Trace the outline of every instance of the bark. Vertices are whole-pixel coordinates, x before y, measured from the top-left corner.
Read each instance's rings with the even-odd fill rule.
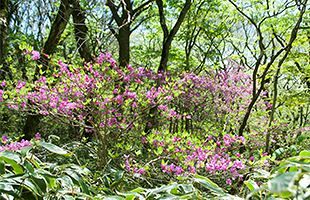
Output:
[[[71,13],[72,9],[70,8],[69,1],[67,0],[62,0],[58,12],[54,21],[51,27],[51,29],[48,37],[46,42],[45,43],[43,48],[43,52],[49,55],[54,53],[59,42],[61,38],[61,36],[65,29],[69,20]]]
[[[70,17],[72,10],[70,7],[69,1],[67,0],[61,0],[61,4],[60,4],[58,12],[54,21],[53,22],[49,35],[43,47],[42,53],[49,55],[53,54],[56,50],[57,46],[66,27]],[[42,63],[42,71],[44,72],[48,69],[48,65],[49,61],[47,57],[41,56],[40,60],[39,61],[41,65]],[[38,76],[39,74],[39,68],[36,69],[36,74],[34,75]]]
[[[169,53],[171,46],[171,44],[182,23],[183,22],[186,15],[189,10],[192,3],[192,1],[190,0],[186,0],[176,22],[170,32],[169,33],[168,28],[166,24],[166,20],[163,8],[163,1],[161,0],[156,0],[156,3],[158,8],[160,20],[161,27],[163,31],[163,39],[161,56],[160,65],[159,63],[158,72],[163,71],[163,72],[167,70],[167,65],[169,57]]]
[[[130,30],[129,26],[125,25],[127,26],[122,27],[119,31],[118,37],[117,38],[119,45],[119,63],[121,67],[125,67],[128,63],[129,65],[130,57]]]
[[[85,22],[86,20],[86,18],[84,12],[81,8],[79,2],[79,0],[71,0],[71,1],[73,8],[72,14],[74,25],[75,37],[77,45],[78,50],[81,57],[82,58],[87,62],[91,62],[93,60],[92,57],[88,43],[87,38],[88,40],[87,35],[88,29]]]

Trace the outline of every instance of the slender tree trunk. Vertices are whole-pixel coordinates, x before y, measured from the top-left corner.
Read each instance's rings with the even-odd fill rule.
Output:
[[[266,135],[265,152],[271,153],[270,152],[270,143],[271,131],[270,129],[274,120],[274,115],[276,110],[276,106],[278,93],[278,80],[281,68],[281,66],[278,66],[276,73],[274,77],[273,90],[273,96],[272,107],[269,120],[268,127],[268,131]]]
[[[169,31],[166,23],[166,18],[164,12],[163,5],[163,1],[161,0],[156,0],[157,7],[159,12],[160,22],[163,32],[164,37],[163,40],[162,50],[160,63],[158,69],[159,73],[161,71],[166,71],[167,69],[167,65],[169,56],[169,52],[171,47],[171,44],[175,36],[184,20],[185,17],[190,8],[192,1],[190,0],[186,0],[176,22],[171,30],[172,31]]]
[[[163,72],[167,70],[167,66],[169,57],[170,46],[171,48],[172,37],[170,40],[163,42],[161,57],[160,64],[158,69],[159,73],[161,71]]]
[[[79,0],[71,0],[73,7],[72,15],[74,24],[75,37],[77,45],[78,50],[81,57],[82,58],[87,62],[91,62],[93,60],[92,57],[89,46],[88,41],[87,35],[88,29],[86,25],[86,18],[84,12],[81,8],[79,2]]]
[[[130,57],[130,29],[129,25],[125,25],[124,27],[120,28],[119,33],[117,38],[119,46],[119,63],[121,67],[125,67],[128,63],[129,65]]]
[[[300,10],[299,17],[293,29],[292,29],[288,44],[272,56],[271,57],[264,70],[262,76],[260,86],[257,92],[256,91],[256,86],[257,72],[259,68],[261,60],[257,61],[255,69],[253,73],[253,96],[249,106],[248,107],[246,113],[244,117],[241,125],[239,129],[239,136],[242,136],[248,121],[250,115],[253,108],[263,89],[267,81],[266,79],[267,73],[268,73],[270,68],[274,63],[279,56],[284,52],[286,53],[280,58],[278,65],[280,69],[282,65],[290,52],[293,43],[297,37],[297,34],[300,28],[300,25],[303,19],[303,16],[306,10],[307,0],[306,0]],[[262,30],[258,30],[260,35]],[[230,0],[229,1],[232,3],[232,1]]]

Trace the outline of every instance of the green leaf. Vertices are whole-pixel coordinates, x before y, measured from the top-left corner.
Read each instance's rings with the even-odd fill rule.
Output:
[[[2,151],[4,152],[0,152],[0,156],[3,157],[5,157],[13,160],[18,163],[22,162],[21,161],[21,160],[20,156],[16,153],[8,151]]]
[[[120,196],[106,196],[102,199],[109,200],[123,200],[126,199]]]
[[[70,170],[66,171],[67,174],[78,182],[83,192],[87,194],[90,194],[89,189],[88,191],[88,187],[84,181],[78,174],[73,171],[68,171]]]
[[[310,174],[305,174],[299,182],[299,184],[301,187],[305,189],[310,186]]]
[[[18,195],[14,189],[12,185],[11,185],[6,182],[1,182],[0,185],[0,194],[3,193],[4,193],[17,197]]]
[[[256,184],[257,183],[252,180],[249,180],[244,182],[245,184],[251,192],[255,190],[258,190],[259,188],[260,187]]]
[[[5,165],[3,161],[0,161],[0,173],[1,175],[5,173]]]
[[[53,144],[44,142],[40,142],[39,144],[44,148],[51,152],[61,155],[69,156],[68,155],[70,154],[67,151],[62,148],[59,147]]]
[[[12,167],[15,174],[22,174],[24,171],[22,166],[17,163],[14,159],[9,159],[11,158],[1,156],[0,159],[1,160],[5,161],[4,162],[8,164]]]
[[[299,156],[302,157],[310,157],[310,151],[304,150],[300,152]]]
[[[216,194],[219,195],[224,195],[226,194],[222,188],[220,187],[215,183],[206,177],[200,176],[201,175],[197,175],[194,177],[194,181],[200,184],[204,187],[210,190]]]
[[[283,193],[283,194],[289,192],[291,186],[294,185],[295,178],[298,176],[299,172],[287,172],[282,174],[278,176],[277,176],[269,181],[268,182],[268,187],[270,191],[278,194]]]
[[[33,183],[29,180],[27,179],[22,182],[23,186],[29,190],[29,191],[33,193],[33,195],[37,196],[41,196],[42,192],[39,187],[38,187]]]
[[[31,163],[30,162],[26,160],[24,163],[25,168],[31,173],[35,172],[34,171],[34,169]]]

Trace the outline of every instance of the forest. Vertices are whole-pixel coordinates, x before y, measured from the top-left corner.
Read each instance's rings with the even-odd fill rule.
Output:
[[[310,197],[310,0],[0,0],[0,199],[43,200],[154,200],[158,199],[173,200],[185,199],[268,200],[283,199],[306,200]]]

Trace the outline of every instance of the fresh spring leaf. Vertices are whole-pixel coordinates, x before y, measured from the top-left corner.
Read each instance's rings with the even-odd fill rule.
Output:
[[[70,154],[65,150],[64,149],[57,146],[53,144],[44,142],[40,142],[40,145],[44,148],[51,152],[61,155],[65,155],[66,156]]]
[[[224,190],[215,183],[209,179],[209,178],[198,175],[197,174],[194,178],[194,181],[200,184],[204,187],[210,190],[216,194],[217,195],[225,195],[225,194]]]

